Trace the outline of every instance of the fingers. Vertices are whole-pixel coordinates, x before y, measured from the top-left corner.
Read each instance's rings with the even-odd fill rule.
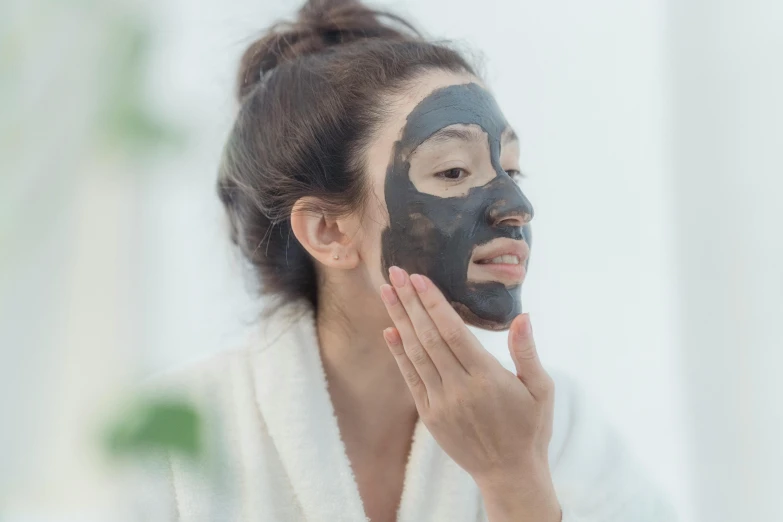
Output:
[[[410,280],[417,280],[416,288],[422,305],[440,333],[441,337],[462,366],[468,373],[479,364],[480,353],[477,353],[476,345],[479,345],[478,341],[452,306],[433,282],[425,276],[414,274]]]
[[[512,322],[509,332],[509,349],[517,371],[517,376],[525,385],[533,396],[538,399],[545,399],[553,389],[552,380],[543,367],[538,355],[533,337],[529,314],[519,314]]]
[[[438,328],[419,298],[420,292],[426,292],[426,284],[422,277],[415,274],[409,277],[405,271],[393,265],[390,269],[390,279],[413,327],[415,334],[435,365],[442,378],[446,378],[466,373],[449,346],[442,337]]]
[[[431,358],[418,339],[408,314],[400,301],[394,289],[389,285],[383,284],[381,288],[381,295],[390,316],[395,325],[401,339],[405,354],[412,364],[425,386],[429,394],[440,389],[442,385],[441,377]]]
[[[399,333],[396,328],[391,327],[384,330],[383,335],[387,345],[394,357],[401,373],[412,394],[418,410],[423,411],[428,405],[428,397],[426,388],[416,369],[408,357],[403,346]]]

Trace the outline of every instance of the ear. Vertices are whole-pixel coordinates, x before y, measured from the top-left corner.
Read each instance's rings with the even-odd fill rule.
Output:
[[[318,210],[321,206],[317,198],[305,197],[298,200],[292,209],[290,218],[292,230],[296,238],[310,255],[325,266],[344,269],[352,269],[359,265],[359,258],[356,240],[358,229],[356,219],[351,217],[341,218],[333,218]]]

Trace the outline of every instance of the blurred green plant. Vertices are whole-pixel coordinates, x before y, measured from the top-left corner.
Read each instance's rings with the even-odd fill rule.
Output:
[[[110,457],[142,457],[149,454],[157,454],[163,451],[175,453],[194,460],[199,460],[204,456],[203,435],[203,423],[197,409],[187,401],[167,398],[152,398],[147,397],[138,399],[113,422],[108,426],[105,438],[105,447]]]
[[[47,237],[54,223],[68,211],[80,177],[87,175],[144,175],[159,153],[175,152],[188,142],[185,126],[171,120],[162,108],[155,105],[149,82],[155,47],[154,29],[149,9],[132,1],[104,2],[97,0],[44,0],[37,2],[12,0],[0,3],[0,167],[0,276],[8,271],[33,247]],[[30,238],[37,238],[32,247]]]
[[[166,146],[181,146],[185,140],[184,131],[156,114],[153,110],[146,93],[146,80],[152,40],[150,26],[138,18],[124,16],[111,19],[111,30],[108,34],[100,70],[107,83],[95,128],[97,142],[110,150],[133,154],[146,154]]]

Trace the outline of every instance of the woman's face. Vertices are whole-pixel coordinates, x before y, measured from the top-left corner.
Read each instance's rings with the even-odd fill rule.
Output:
[[[421,75],[406,95],[389,101],[391,116],[380,129],[368,152],[368,170],[378,205],[368,204],[361,255],[367,261],[375,288],[388,281],[388,268],[394,264],[409,272],[426,275],[438,286],[467,323],[484,328],[496,330],[507,328],[514,317],[521,312],[520,293],[527,266],[531,236],[529,223],[534,210],[514,179],[519,175],[519,152],[517,139],[491,95],[475,77],[438,71]]]

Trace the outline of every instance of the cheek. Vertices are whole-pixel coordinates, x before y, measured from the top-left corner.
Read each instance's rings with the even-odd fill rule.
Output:
[[[362,218],[361,233],[361,238],[359,246],[359,253],[367,271],[371,283],[376,289],[386,281],[382,272],[382,249],[381,240],[382,234],[389,224],[389,217],[383,200],[378,200],[377,192],[371,196]]]

